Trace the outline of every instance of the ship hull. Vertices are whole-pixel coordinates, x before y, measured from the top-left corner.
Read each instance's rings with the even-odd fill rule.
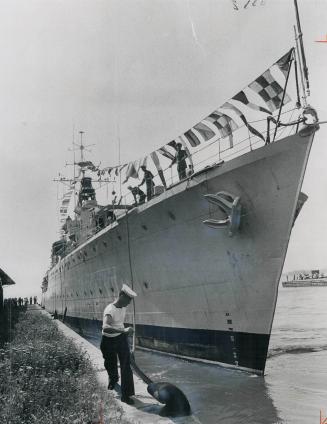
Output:
[[[296,287],[323,287],[327,286],[327,280],[325,279],[314,279],[316,280],[310,279],[306,279],[308,280],[300,280],[286,281],[282,283],[283,287],[289,288]]]
[[[105,305],[113,301],[123,283],[131,285],[138,294],[135,302],[137,342],[139,346],[185,357],[223,364],[263,374],[277,297],[278,285],[294,220],[296,206],[314,134],[303,136],[297,134],[243,155],[220,165],[212,167],[173,187],[150,202],[133,209],[110,226],[102,230],[60,261],[48,274],[48,289],[44,297],[44,306],[51,312],[66,313],[66,320],[76,328],[90,334],[100,334],[102,315]],[[231,238],[228,228],[209,228],[202,221],[224,219],[225,215],[220,208],[209,203],[204,196],[223,191],[235,197],[239,197],[242,208],[240,227]],[[127,321],[132,324],[132,308],[127,313]]]

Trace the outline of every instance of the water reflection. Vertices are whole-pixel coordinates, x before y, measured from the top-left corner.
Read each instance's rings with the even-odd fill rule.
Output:
[[[182,390],[190,402],[193,414],[201,424],[215,424],[219,423],[230,424],[281,424],[285,421],[278,417],[277,411],[268,393],[268,389],[264,378],[255,375],[211,365],[188,361],[148,351],[137,350],[135,356],[138,366],[154,381],[166,381],[174,384]],[[92,343],[99,348],[100,342],[99,336],[86,337]]]
[[[270,342],[265,378],[213,366],[189,362],[164,355],[137,350],[136,355],[137,364],[155,381],[168,381],[179,386],[189,399],[196,420],[204,424],[257,424],[275,424],[280,423],[295,424],[305,424],[319,421],[320,410],[327,412],[326,396],[327,366],[327,308],[327,287],[308,287],[310,288],[282,289],[279,295],[273,329]],[[99,348],[100,333],[93,332],[93,337],[87,339]]]
[[[263,378],[241,372],[226,369],[215,366],[190,362],[154,353],[137,350],[136,360],[141,369],[147,373],[153,381],[168,381],[178,386],[189,399],[193,413],[202,424],[215,424],[219,423],[230,424],[248,423],[255,424],[271,424],[282,423],[273,404],[272,400],[269,396],[266,384]]]

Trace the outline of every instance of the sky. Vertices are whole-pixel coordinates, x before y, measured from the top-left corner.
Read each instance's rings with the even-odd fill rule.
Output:
[[[5,297],[40,295],[40,283],[49,266],[51,244],[58,239],[58,186],[53,180],[60,173],[71,174],[72,153],[69,149],[81,130],[85,131],[85,144],[95,144],[86,158],[104,166],[117,165],[119,158],[118,139],[120,143],[120,158],[122,163],[138,158],[160,147],[198,122],[252,81],[294,45],[293,27],[295,18],[292,0],[265,0],[263,5],[235,11],[230,0],[0,0],[0,134],[1,152],[0,229],[0,266],[16,282],[15,286],[5,288]],[[284,270],[327,268],[327,224],[324,217],[327,206],[327,174],[325,165],[327,125],[323,125],[315,138],[302,190],[310,196],[293,228]],[[323,0],[298,0],[299,4],[311,86],[310,104],[316,108],[321,120],[327,120],[327,100],[325,78],[327,67],[327,43],[316,43],[320,39],[325,39],[327,32],[327,2]],[[236,0],[241,7],[246,1]]]

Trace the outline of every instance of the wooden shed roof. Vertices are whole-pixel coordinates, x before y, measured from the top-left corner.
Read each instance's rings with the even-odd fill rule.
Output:
[[[15,284],[15,283],[0,267],[0,273],[1,285],[11,285]]]

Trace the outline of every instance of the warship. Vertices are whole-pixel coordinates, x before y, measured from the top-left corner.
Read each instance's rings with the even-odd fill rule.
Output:
[[[314,136],[319,126],[315,111],[306,103],[306,96],[309,86],[299,25],[296,46],[274,64],[285,84],[278,83],[271,68],[267,70],[238,94],[173,141],[141,160],[100,170],[84,158],[85,147],[81,139],[78,177],[74,177],[62,204],[62,236],[52,246],[50,267],[42,282],[42,305],[84,335],[100,338],[103,310],[107,304],[114,301],[124,283],[132,287],[138,294],[134,304],[135,310],[127,309],[127,322],[132,323],[135,316],[136,347],[253,372],[262,376],[264,371],[277,298],[278,286],[293,225],[305,199],[301,188]],[[125,182],[137,177],[143,164],[154,170],[155,189],[146,202],[140,197],[123,196],[105,205],[98,204],[92,176],[95,171],[100,176],[121,178],[125,174]],[[296,106],[288,111],[299,113],[296,120],[283,122],[285,106],[290,100],[286,90],[292,64],[299,70],[302,81],[302,99],[298,93]],[[188,159],[190,171],[167,183],[168,164],[175,162],[179,143]],[[194,162],[193,150],[208,146],[218,146],[218,154],[209,156],[209,162]],[[246,107],[261,114],[265,129],[260,132],[246,116]],[[69,199],[78,189],[78,195],[72,218],[67,213]],[[243,128],[248,136],[238,144],[232,137]]]
[[[282,278],[282,286],[287,288],[298,287],[316,287],[327,286],[327,277],[326,270],[314,269],[316,270],[300,270],[286,273]]]

